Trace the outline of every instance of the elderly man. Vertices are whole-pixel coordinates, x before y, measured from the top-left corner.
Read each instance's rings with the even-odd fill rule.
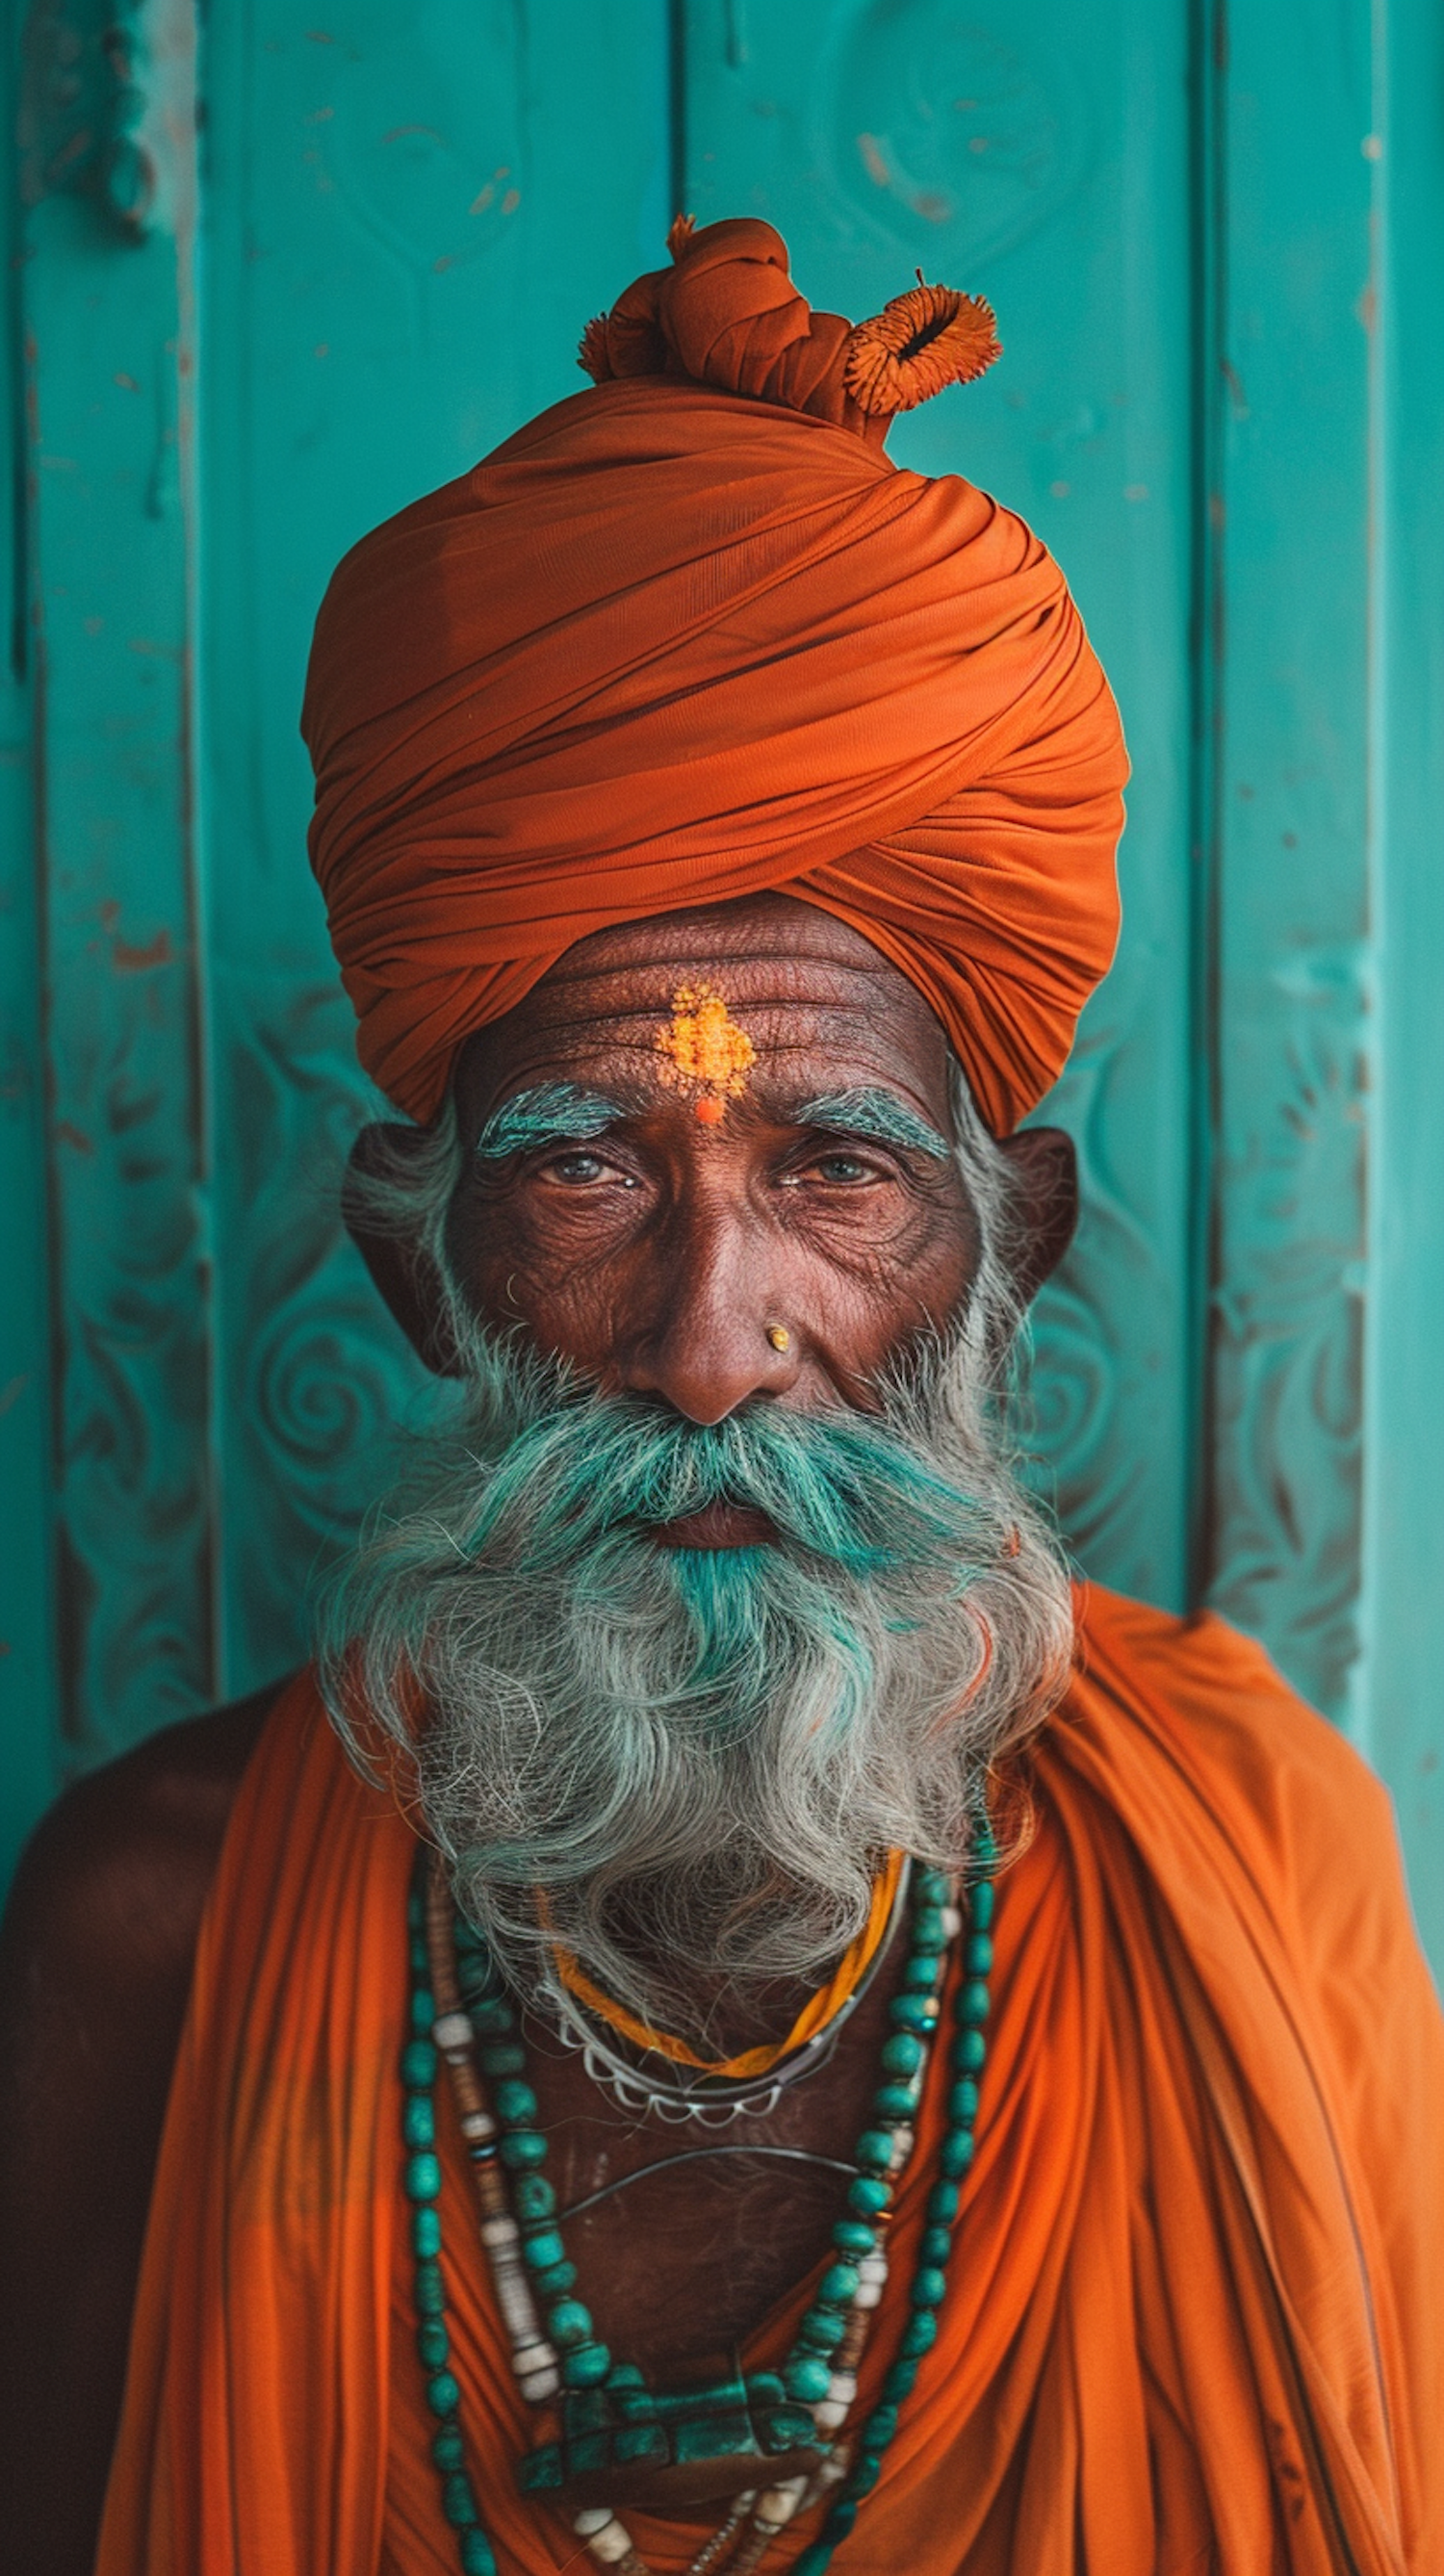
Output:
[[[1122,745],[1112,704],[1057,569],[1019,521],[964,483],[895,472],[881,451],[889,415],[995,354],[987,308],[922,285],[857,331],[801,302],[775,234],[753,222],[674,232],[672,270],[640,280],[583,343],[596,384],[354,550],[321,611],[305,718],[319,783],[313,851],[369,1068],[412,1123],[368,1129],[353,1160],[347,1215],[392,1310],[459,1398],[327,1601],[318,1663],[274,1700],[173,1732],[64,1802],[23,1879],[10,1939],[17,2090],[7,2140],[20,2299],[12,2433],[35,2465],[9,2521],[35,2571],[86,2566],[107,2461],[100,2576],[430,2576],[558,2569],[1042,2576],[1383,2576],[1444,2567],[1444,2052],[1379,1789],[1242,1638],[1070,1586],[1060,1546],[1013,1476],[1004,1435],[1008,1348],[1074,1217],[1067,1139],[1016,1124],[1048,1087],[1112,945]]]

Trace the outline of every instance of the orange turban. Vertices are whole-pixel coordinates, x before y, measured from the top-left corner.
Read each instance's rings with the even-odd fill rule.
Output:
[[[416,1120],[435,1114],[461,1042],[514,1005],[570,945],[607,925],[772,889],[847,921],[908,975],[944,1024],[989,1125],[1004,1134],[1036,1103],[1063,1065],[1082,1002],[1110,963],[1118,927],[1115,858],[1126,764],[1117,712],[1058,567],[1022,521],[960,477],[929,478],[893,467],[880,448],[890,414],[985,366],[997,352],[987,306],[923,285],[859,328],[811,310],[789,282],[785,247],[770,226],[751,219],[673,232],[674,269],[640,279],[584,339],[583,365],[602,382],[540,415],[467,474],[375,529],[339,565],[319,612],[302,721],[318,782],[310,845],[368,1072]]]

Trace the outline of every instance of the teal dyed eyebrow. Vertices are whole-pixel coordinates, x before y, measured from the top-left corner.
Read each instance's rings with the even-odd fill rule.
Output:
[[[795,1123],[871,1138],[877,1141],[922,1153],[932,1159],[947,1161],[952,1149],[935,1128],[893,1094],[879,1087],[860,1087],[811,1100],[790,1113]]]
[[[517,1093],[499,1105],[484,1124],[473,1151],[482,1160],[497,1160],[552,1144],[587,1139],[603,1133],[625,1115],[617,1101],[568,1082],[551,1082]]]

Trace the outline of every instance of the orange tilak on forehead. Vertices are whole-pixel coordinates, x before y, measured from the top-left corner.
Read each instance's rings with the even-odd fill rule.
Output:
[[[695,1115],[704,1124],[716,1124],[724,1117],[726,1098],[741,1096],[756,1053],[751,1037],[731,1019],[724,996],[709,983],[680,986],[673,995],[672,1019],[656,1032],[655,1046],[664,1060],[663,1079],[673,1086],[696,1089]]]

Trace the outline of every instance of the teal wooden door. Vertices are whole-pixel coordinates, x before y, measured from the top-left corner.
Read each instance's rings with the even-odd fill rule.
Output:
[[[1425,1928],[1444,1958],[1444,1695],[1436,1628],[1444,1574],[1444,1039],[1441,435],[1444,431],[1444,39],[1431,1],[1215,0],[1027,0],[990,20],[943,0],[412,0],[338,0],[310,27],[277,1],[127,0],[36,0],[10,29],[18,151],[11,199],[12,643],[5,700],[4,1165],[13,1252],[4,1270],[5,1690],[11,1842],[66,1775],[170,1717],[263,1682],[305,1652],[307,1584],[384,1476],[387,1432],[418,1403],[417,1378],[337,1228],[336,1178],[366,1101],[302,848],[309,787],[295,723],[310,621],[331,563],[360,531],[574,387],[579,327],[660,251],[669,214],[762,211],[782,227],[813,300],[861,315],[925,270],[994,300],[1007,354],[992,376],[899,425],[894,452],[929,470],[961,469],[1025,511],[1065,562],[1123,705],[1133,753],[1122,951],[1051,1106],[1079,1138],[1087,1207],[1075,1254],[1039,1309],[1034,1397],[1040,1468],[1087,1570],[1166,1604],[1214,1603],[1265,1639],[1292,1677],[1371,1751],[1396,1790]]]

